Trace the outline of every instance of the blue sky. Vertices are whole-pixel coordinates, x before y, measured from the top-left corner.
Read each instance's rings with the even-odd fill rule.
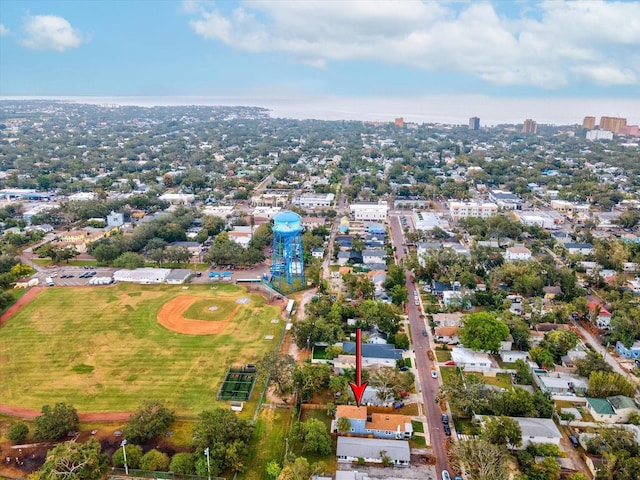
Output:
[[[493,98],[534,98],[640,99],[640,2],[579,1],[549,0],[540,2],[511,0],[489,2],[419,0],[381,1],[317,0],[240,1],[104,0],[67,1],[0,0],[0,96],[244,96],[280,98],[329,95],[339,97],[404,97],[434,95],[481,95]]]

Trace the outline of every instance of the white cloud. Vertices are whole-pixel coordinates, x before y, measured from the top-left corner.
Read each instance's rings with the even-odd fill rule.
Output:
[[[0,36],[10,35],[10,30],[2,24],[0,22]]]
[[[335,61],[366,60],[413,67],[428,71],[456,72],[470,74],[496,85],[528,85],[549,88],[563,87],[576,83],[594,83],[600,85],[636,84],[640,82],[640,66],[636,58],[640,43],[640,2],[629,2],[545,0],[534,8],[527,7],[518,19],[505,16],[490,3],[454,3],[434,0],[370,1],[283,0],[279,1],[250,0],[226,16],[210,4],[198,2],[195,9],[191,3],[184,3],[195,17],[190,22],[192,29],[205,39],[216,40],[241,50],[256,52],[284,52],[300,63],[321,67]]]
[[[22,45],[28,48],[38,50],[51,50],[61,52],[71,48],[76,48],[89,39],[80,32],[73,28],[69,22],[64,18],[56,15],[36,15],[28,18],[24,26],[24,30],[25,36],[22,41]]]

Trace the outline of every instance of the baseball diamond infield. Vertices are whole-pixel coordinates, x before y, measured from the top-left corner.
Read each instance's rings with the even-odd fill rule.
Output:
[[[158,321],[161,325],[170,330],[178,333],[196,335],[209,335],[221,333],[242,306],[237,304],[231,313],[224,318],[217,321],[190,319],[184,317],[184,312],[196,302],[204,299],[204,297],[188,296],[178,296],[165,303],[159,310],[157,316]]]

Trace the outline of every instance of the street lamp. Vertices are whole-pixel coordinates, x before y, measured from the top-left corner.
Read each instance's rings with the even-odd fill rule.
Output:
[[[210,464],[209,451],[209,447],[207,447],[204,451],[205,454],[207,459],[208,477],[208,480],[211,480],[210,469]]]
[[[128,475],[128,467],[127,463],[126,450],[125,445],[127,444],[127,440],[125,439],[123,439],[121,443],[121,446],[123,450],[124,463],[125,469],[125,474]]]

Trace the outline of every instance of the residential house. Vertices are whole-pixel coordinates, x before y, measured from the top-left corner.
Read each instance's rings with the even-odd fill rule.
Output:
[[[513,246],[515,247],[510,247],[506,249],[505,255],[505,259],[507,262],[520,261],[524,261],[532,259],[532,254],[530,250],[523,246]]]
[[[374,439],[355,437],[346,437],[340,436],[337,440],[336,456],[339,463],[351,463],[359,461],[361,459],[368,463],[383,463],[383,453],[396,466],[410,466],[410,450],[408,441],[403,440]]]
[[[191,194],[173,193],[166,193],[158,197],[160,201],[165,201],[174,205],[182,204],[185,205],[191,205],[195,199],[195,195]]]
[[[531,444],[541,444],[550,443],[559,446],[562,438],[563,438],[561,433],[552,419],[544,418],[514,417],[508,417],[516,422],[520,426],[522,437],[522,443],[517,449],[525,450]],[[476,415],[475,419],[481,420],[487,416]]]
[[[319,248],[315,248],[311,250],[311,254],[313,258],[317,258],[322,259],[324,256],[324,248],[320,247]]]
[[[395,367],[396,365],[396,361],[402,358],[403,351],[390,344],[362,344],[361,347],[362,367],[380,366]],[[355,342],[344,342],[342,346],[343,352],[348,355],[355,355],[356,347]]]
[[[632,413],[637,413],[640,411],[632,398],[620,395],[608,397],[605,399],[587,397],[587,408],[593,417],[595,421],[607,423],[626,423]]]
[[[508,363],[513,363],[518,360],[522,360],[526,362],[529,360],[529,354],[527,351],[511,350],[501,350],[498,352],[502,361]]]
[[[386,258],[386,252],[383,250],[362,250],[362,260],[364,264],[371,264],[384,263]]]
[[[367,406],[338,405],[336,409],[336,421],[340,418],[347,418],[351,424],[351,429],[343,434],[372,436],[376,438],[405,439],[411,439],[413,432],[411,421],[411,417],[404,415],[385,413],[378,413],[368,412]]]
[[[595,301],[589,301],[588,306],[592,323],[594,320],[597,327],[603,329],[610,329],[611,325],[611,313],[603,306]]]
[[[589,255],[593,253],[593,245],[588,243],[565,243],[564,246],[567,250],[569,254],[574,254]]]
[[[636,340],[630,348],[627,348],[622,342],[618,341],[616,344],[616,352],[621,356],[628,359],[640,359],[640,340]]]
[[[492,366],[492,360],[488,354],[474,351],[468,348],[460,347],[453,347],[451,351],[451,356],[456,365],[468,371],[482,371],[489,370]]]
[[[538,370],[534,370],[533,375],[534,384],[544,393],[555,394],[577,394],[584,395],[587,390],[587,379],[574,375],[556,372],[543,372]]]
[[[244,248],[248,247],[252,237],[252,235],[250,232],[238,231],[231,231],[227,232],[228,238],[234,242],[238,244]]]
[[[434,332],[434,337],[436,342],[441,343],[445,343],[450,345],[454,345],[459,343],[458,330],[459,332],[459,326],[445,326],[435,327]]]
[[[182,248],[186,248],[189,253],[191,258],[195,260],[199,260],[202,252],[202,246],[199,242],[189,241],[177,241],[169,244],[170,246]]]

